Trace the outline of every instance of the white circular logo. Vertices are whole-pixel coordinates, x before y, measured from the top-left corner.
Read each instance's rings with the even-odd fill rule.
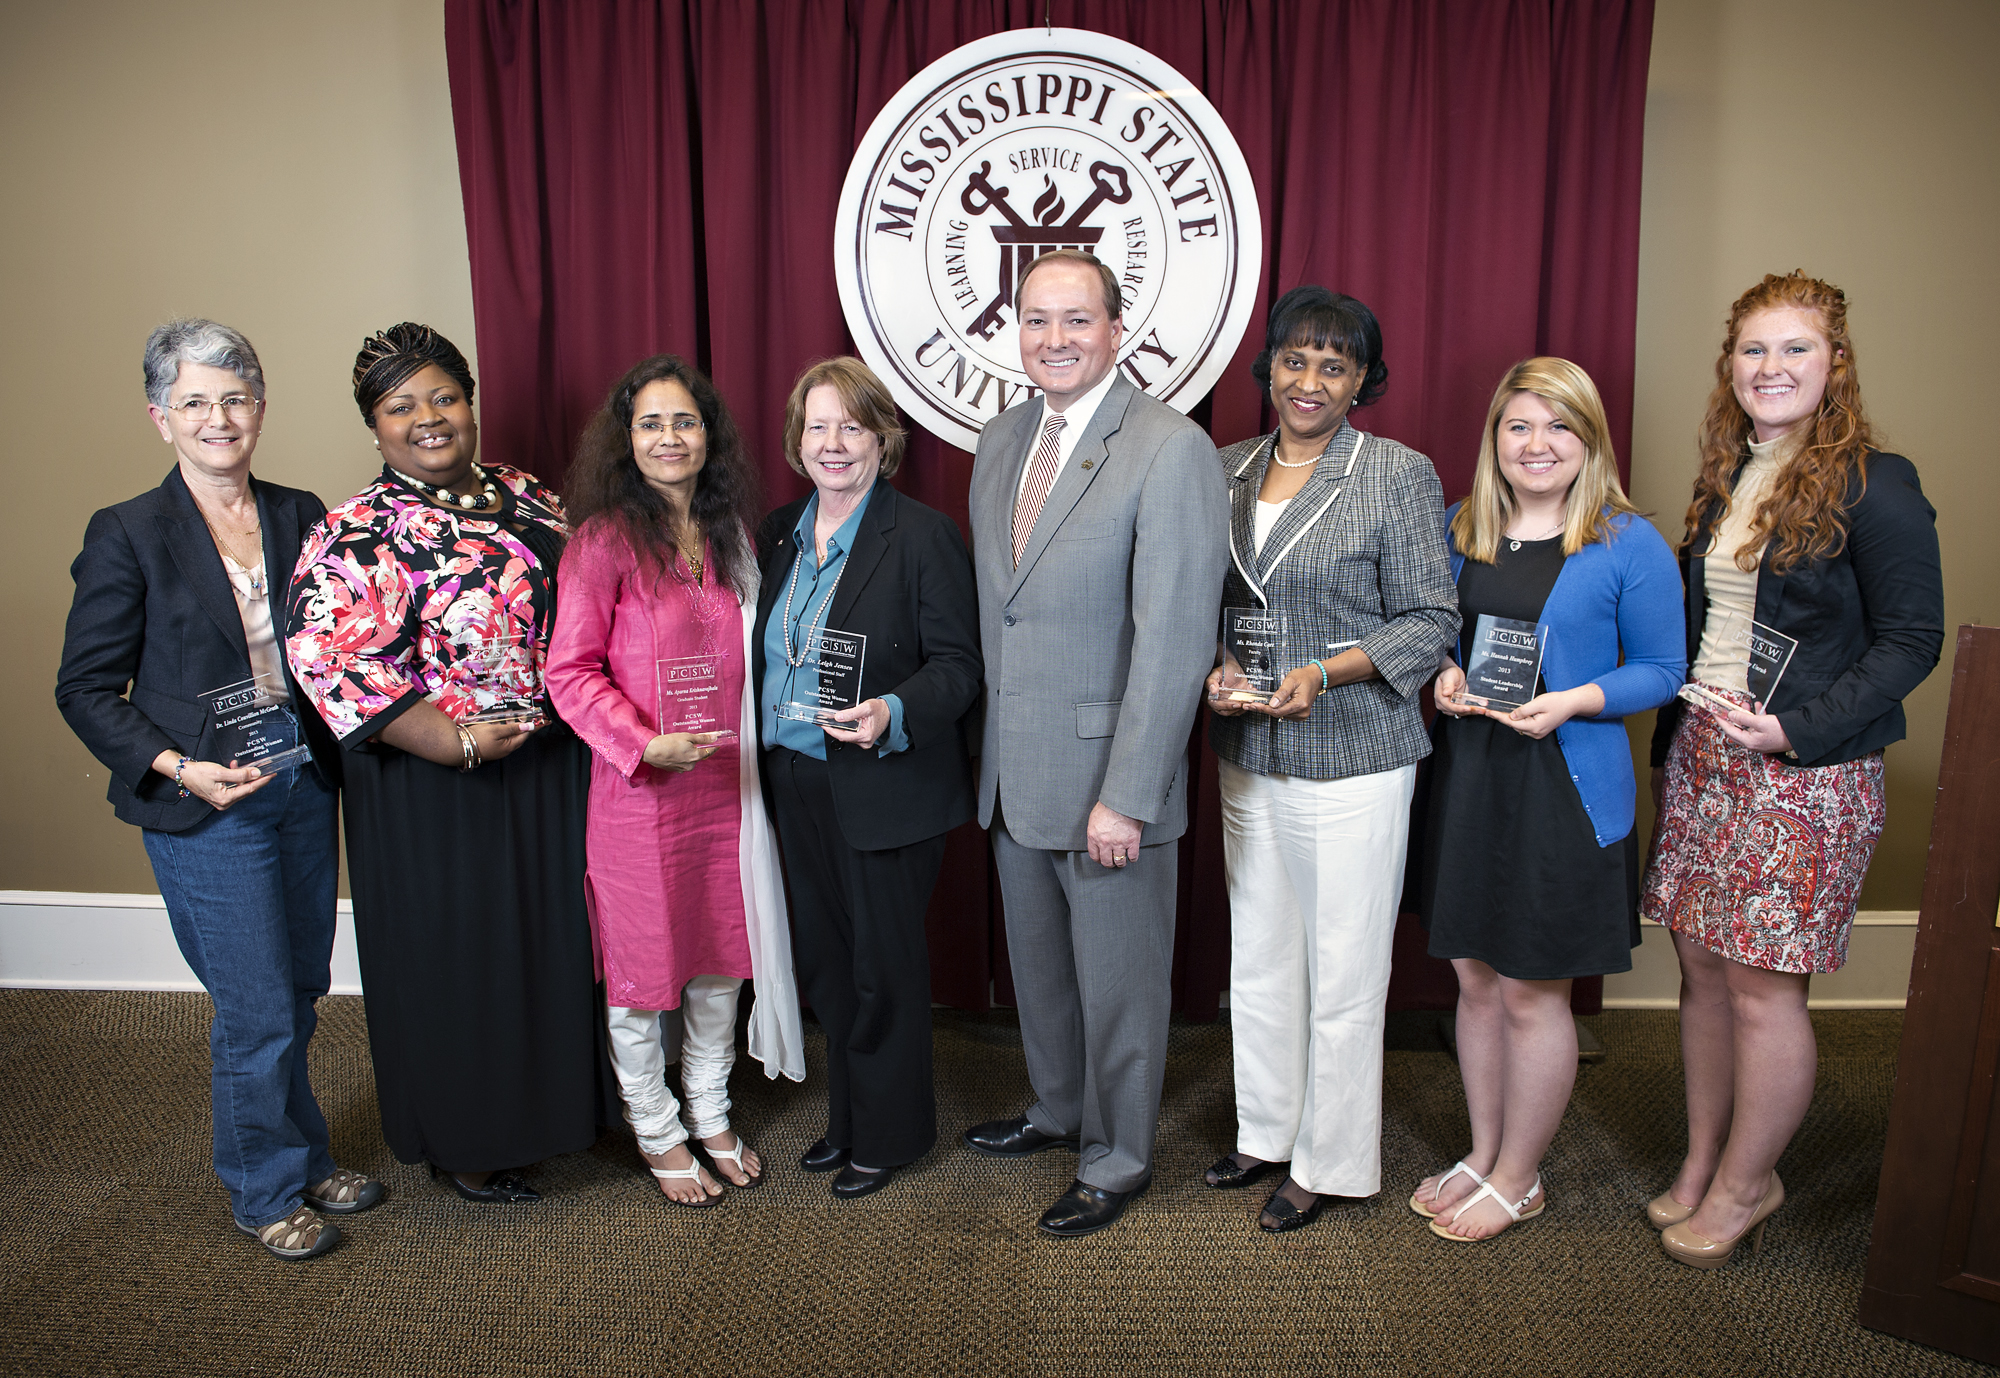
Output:
[[[1088,250],[1108,265],[1120,283],[1125,331],[1118,366],[1136,386],[1185,413],[1207,393],[1233,356],[1250,316],[1261,262],[1261,220],[1247,165],[1222,118],[1186,78],[1141,48],[1088,30],[1031,28],[994,35],[957,49],[924,69],[889,100],[859,144],[844,184],[835,234],[835,269],[846,320],[863,358],[883,377],[908,415],[949,443],[971,451],[984,424],[1009,406],[1038,395],[1021,366],[1013,293],[1021,266],[1060,247]]]

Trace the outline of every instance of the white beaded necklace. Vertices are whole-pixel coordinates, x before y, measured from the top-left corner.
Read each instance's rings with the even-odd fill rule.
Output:
[[[482,467],[474,462],[470,465],[472,476],[481,482],[483,491],[472,496],[461,496],[445,488],[432,485],[398,470],[399,476],[421,493],[433,499],[467,510],[482,510],[499,504],[499,493]]]
[[[782,627],[783,653],[789,666],[796,670],[803,666],[810,652],[810,637],[802,635],[799,650],[794,652],[792,634],[792,615],[794,595],[805,553],[803,548],[795,560],[787,590]],[[849,565],[844,552],[841,564],[822,604],[820,612],[820,625],[824,626],[840,581]],[[802,633],[811,631],[811,627],[801,628]]]

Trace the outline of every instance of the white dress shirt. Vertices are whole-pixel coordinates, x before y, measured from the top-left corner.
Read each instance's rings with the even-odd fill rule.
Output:
[[[1058,452],[1055,470],[1050,482],[1050,492],[1059,480],[1082,435],[1088,428],[1117,374],[1115,366],[1102,380],[1072,402],[1060,413],[1066,421],[1058,436]],[[1035,446],[1039,446],[1039,437],[1051,413],[1045,393],[1042,411],[1036,422]],[[1033,464],[1024,463],[1017,485],[1017,503]],[[1030,447],[1029,458],[1032,462],[1034,446]]]

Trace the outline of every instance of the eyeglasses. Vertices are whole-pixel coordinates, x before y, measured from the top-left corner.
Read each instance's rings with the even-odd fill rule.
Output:
[[[669,428],[678,436],[688,436],[697,431],[705,429],[705,423],[697,417],[682,416],[674,419],[669,425],[653,420],[644,420],[630,428],[636,433],[656,439]]]
[[[218,405],[230,422],[244,423],[258,412],[262,404],[260,400],[241,395],[231,395],[216,401],[194,398],[167,405],[164,409],[177,414],[191,422],[206,422]]]

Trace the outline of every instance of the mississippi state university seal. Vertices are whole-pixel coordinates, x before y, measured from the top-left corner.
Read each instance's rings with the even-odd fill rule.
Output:
[[[1119,367],[1137,387],[1185,412],[1205,395],[1231,359],[1248,322],[1261,266],[1261,224],[1254,189],[1238,146],[1216,111],[1184,76],[1140,48],[1094,32],[1037,27],[994,35],[959,48],[924,69],[889,100],[859,144],[844,184],[835,234],[835,270],[847,323],[860,351],[911,417],[949,443],[971,451],[984,424],[1009,406],[1038,395],[1021,367],[1013,289],[1023,265],[1060,247],[1088,250],[1119,278],[1125,328]]]

